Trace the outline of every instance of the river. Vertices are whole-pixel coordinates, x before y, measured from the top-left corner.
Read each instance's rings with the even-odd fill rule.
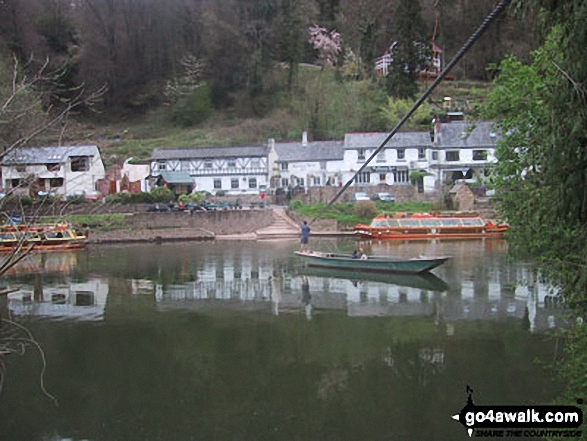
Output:
[[[0,397],[0,440],[45,441],[78,440],[441,440],[468,439],[464,427],[450,418],[466,404],[468,384],[477,404],[547,404],[562,390],[548,366],[562,349],[553,331],[564,324],[564,312],[526,263],[508,260],[505,241],[480,241],[365,243],[367,253],[406,256],[425,254],[453,256],[430,277],[349,275],[306,269],[292,253],[299,247],[298,241],[176,243],[92,247],[82,252],[32,255],[1,282],[14,291],[0,303],[0,313],[28,330],[6,321],[0,329],[0,348],[9,353],[3,357],[3,387]],[[352,251],[353,241],[324,239],[310,241],[313,248]],[[30,332],[39,345],[21,344]]]

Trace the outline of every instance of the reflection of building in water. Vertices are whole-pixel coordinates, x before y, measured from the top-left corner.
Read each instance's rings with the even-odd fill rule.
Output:
[[[465,320],[492,320],[512,317],[529,320],[530,330],[546,329],[553,324],[551,316],[559,317],[559,311],[544,310],[545,297],[549,295],[547,287],[538,281],[527,268],[521,267],[513,271],[486,270],[482,275],[472,273],[470,279],[461,280],[460,286],[449,287],[435,276],[433,280],[409,276],[390,278],[397,283],[385,283],[375,276],[358,279],[349,279],[311,274],[302,276],[292,274],[288,268],[274,267],[273,261],[255,260],[251,257],[238,259],[224,256],[223,260],[208,259],[196,272],[193,281],[163,286],[159,284],[149,289],[153,292],[160,308],[201,308],[233,306],[237,308],[267,310],[276,315],[289,312],[313,314],[322,310],[340,310],[351,316],[431,316],[436,315],[446,322]]]
[[[109,289],[108,282],[99,278],[92,278],[85,282],[74,282],[67,279],[62,283],[51,283],[43,284],[38,277],[33,286],[22,285],[20,289],[8,295],[8,307],[11,313],[17,316],[38,316],[58,318],[73,318],[81,320],[99,320],[103,319]]]

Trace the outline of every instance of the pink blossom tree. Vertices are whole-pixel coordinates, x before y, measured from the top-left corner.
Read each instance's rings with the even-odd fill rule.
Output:
[[[328,32],[327,29],[315,24],[308,29],[310,36],[308,41],[317,52],[320,65],[324,68],[328,66],[332,66],[336,64],[338,54],[341,52],[341,38],[339,33],[335,30]]]

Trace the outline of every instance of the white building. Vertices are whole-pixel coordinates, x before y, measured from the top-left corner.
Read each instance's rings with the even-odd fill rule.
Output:
[[[274,143],[273,139],[269,141],[271,152],[271,187],[276,188],[325,186],[329,185],[338,186],[342,181],[342,171],[344,167],[344,146],[342,141],[320,141],[308,142],[305,131],[301,142]]]
[[[499,138],[499,133],[493,128],[494,122],[484,122],[470,123],[462,121],[455,121],[443,124],[439,119],[435,119],[434,140],[428,166],[428,170],[434,175],[436,181],[443,183],[463,179],[469,182],[474,182],[479,178],[484,178],[486,169],[497,161],[495,154],[496,143]]]
[[[250,194],[257,194],[263,189],[268,187],[269,171],[269,146],[238,146],[231,147],[174,148],[170,149],[159,148],[154,150],[151,157],[151,175],[157,178],[159,185],[166,184],[178,194],[195,191],[205,191],[215,194],[222,192],[229,195]]]
[[[6,154],[2,162],[2,176],[3,184],[6,190],[28,190],[32,187],[41,192],[53,192],[59,195],[65,195],[96,194],[98,181],[105,177],[105,169],[97,145],[88,146],[70,146],[23,148],[16,149]]]
[[[428,166],[431,143],[430,135],[425,132],[400,132],[395,135],[368,165],[356,178],[355,184],[360,186],[384,184],[393,185],[410,185],[410,171],[427,170]],[[388,136],[388,133],[347,133],[344,139],[344,154],[343,179],[346,183],[361,168]]]

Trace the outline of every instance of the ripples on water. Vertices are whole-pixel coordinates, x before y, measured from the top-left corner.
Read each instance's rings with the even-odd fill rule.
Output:
[[[462,435],[460,426],[449,419],[452,411],[460,410],[466,397],[464,386],[471,382],[479,393],[476,400],[493,404],[525,402],[546,403],[558,389],[548,372],[534,360],[552,361],[556,344],[549,331],[564,323],[563,310],[551,299],[552,294],[526,263],[507,261],[505,241],[365,243],[368,253],[398,256],[453,255],[453,259],[427,276],[352,274],[304,268],[293,254],[297,241],[267,242],[201,243],[97,247],[79,253],[33,255],[1,283],[16,290],[3,301],[1,312],[30,328],[45,350],[47,361],[46,386],[61,402],[58,410],[38,390],[39,363],[30,347],[24,357],[8,357],[5,389],[0,397],[0,440],[83,439],[222,439],[362,439],[366,433],[372,439],[451,439]],[[352,251],[352,241],[314,241],[313,246],[325,250]]]

